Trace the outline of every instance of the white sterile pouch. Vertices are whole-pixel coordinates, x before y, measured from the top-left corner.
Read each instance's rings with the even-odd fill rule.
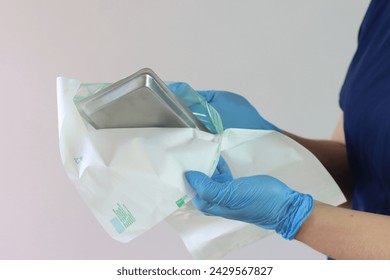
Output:
[[[104,229],[115,239],[122,242],[127,242],[154,226],[191,199],[195,193],[185,184],[184,171],[192,169],[201,170],[210,175],[218,160],[220,144],[214,135],[197,129],[183,128],[142,128],[120,129],[94,129],[84,122],[77,109],[73,99],[80,90],[99,88],[99,85],[82,85],[79,81],[65,78],[57,78],[59,131],[59,140],[61,157],[66,172],[84,200]]]
[[[319,161],[307,150],[293,140],[275,131],[236,129],[228,129],[222,134],[221,154],[229,166],[234,178],[247,176],[267,174],[277,178],[285,183],[290,187],[298,191],[311,194],[315,199],[333,205],[338,205],[345,202],[345,198],[336,183]],[[194,208],[192,204],[188,203],[180,209],[176,211],[166,219],[178,232],[192,256],[198,259],[218,259],[235,249],[241,248],[274,232],[247,223],[211,216],[204,215]]]
[[[346,201],[339,188],[324,168],[312,154],[291,139],[277,132],[257,130],[229,129],[219,136],[192,128],[128,128],[95,130],[82,119],[74,103],[74,98],[80,90],[90,90],[94,92],[105,85],[82,85],[79,81],[65,78],[57,78],[57,86],[59,131],[60,153],[65,170],[81,196],[108,234],[118,241],[127,242],[151,228],[165,218],[178,232],[189,251],[196,258],[219,258],[235,248],[239,248],[267,235],[269,232],[254,226],[217,217],[206,216],[194,209],[189,201],[194,196],[194,192],[186,183],[184,173],[189,170],[199,170],[211,176],[221,154],[227,162],[234,177],[264,174],[274,176],[296,190],[312,194],[315,199],[336,205]]]

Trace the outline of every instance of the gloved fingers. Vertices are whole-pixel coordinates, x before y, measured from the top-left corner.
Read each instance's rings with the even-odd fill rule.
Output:
[[[179,95],[187,90],[189,86],[187,83],[181,82],[175,82],[167,85],[169,89],[175,93],[177,95]]]
[[[231,176],[231,172],[229,167],[227,163],[223,157],[221,156],[220,155],[219,161],[217,167],[218,172],[221,174],[225,173],[229,173]]]
[[[198,171],[189,171],[185,173],[185,176],[187,180],[190,185],[198,194],[198,195],[203,196],[204,189],[214,184],[213,180],[203,173]]]
[[[183,82],[172,82],[174,83],[170,83],[167,85],[169,89],[175,93],[176,95],[180,95],[184,93],[189,90],[193,90],[192,89],[187,83]],[[214,97],[214,96],[217,91],[211,90],[208,90],[204,91],[195,91],[199,94],[200,94],[209,104]]]
[[[204,209],[206,209],[209,207],[207,206],[209,203],[203,200],[198,196],[200,195],[196,195],[192,200],[192,204],[193,204],[195,208],[202,212],[202,213],[209,216],[213,215],[209,213],[204,211]]]
[[[195,196],[192,201],[193,204],[198,210],[207,215],[217,216],[236,220],[241,219],[239,218],[240,212],[239,214],[240,210],[236,210],[213,203],[203,200],[198,196]]]
[[[196,91],[202,96],[203,96],[208,103],[211,103],[213,99],[215,94],[217,93],[217,91],[211,90],[206,90],[204,91]]]
[[[225,160],[222,156],[220,156],[218,164],[214,173],[211,178],[215,181],[223,183],[224,182],[233,180],[233,176],[232,175],[229,167]]]
[[[242,96],[228,91],[214,90],[205,90],[201,91],[196,91],[205,98],[208,103],[213,103],[213,99],[217,97],[219,103],[220,102],[226,103],[229,99],[230,101],[231,102],[238,103],[238,105],[244,104],[245,105],[249,104],[249,102]]]
[[[201,199],[209,202],[216,203],[222,205],[228,202],[231,192],[229,186],[225,183],[216,182],[203,173],[196,171],[190,171],[185,174],[186,178],[189,183],[196,191]]]

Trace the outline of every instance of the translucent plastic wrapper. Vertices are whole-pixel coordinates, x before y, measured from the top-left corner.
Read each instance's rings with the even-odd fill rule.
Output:
[[[281,180],[291,187],[303,192],[312,194],[315,199],[334,205],[344,202],[344,197],[332,178],[314,156],[294,141],[276,132],[257,130],[231,129],[217,135],[190,128],[144,128],[102,129],[96,130],[86,125],[78,112],[74,102],[88,94],[92,94],[108,84],[83,85],[79,81],[65,78],[57,78],[59,133],[60,151],[63,164],[67,174],[94,215],[111,237],[122,242],[128,242],[165,219],[176,229],[191,254],[196,258],[204,259],[219,258],[235,248],[241,247],[269,234],[269,232],[245,223],[207,216],[194,209],[189,201],[194,196],[194,192],[186,183],[184,173],[189,170],[199,170],[211,176],[214,171],[220,155],[224,157],[235,177],[263,174],[271,175]],[[183,101],[188,107],[199,106],[205,110],[201,113],[214,125],[214,132],[221,132],[221,126],[214,112],[202,104],[202,98],[197,101],[191,98],[193,104]]]
[[[209,131],[215,134],[223,134],[223,127],[221,119],[217,111],[209,104],[208,104],[206,100],[186,83],[181,83],[179,88],[175,91],[176,96],[181,100],[183,104],[187,106],[196,117],[207,127]],[[171,83],[167,83],[168,85]]]

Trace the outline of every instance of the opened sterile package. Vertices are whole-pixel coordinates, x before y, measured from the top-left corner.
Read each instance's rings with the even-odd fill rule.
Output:
[[[111,237],[121,242],[129,242],[163,220],[167,221],[179,234],[190,253],[197,259],[213,259],[220,258],[234,249],[242,247],[268,235],[270,232],[253,225],[218,217],[206,216],[193,207],[190,201],[195,195],[194,190],[188,186],[184,176],[185,171],[197,170],[212,176],[221,155],[226,160],[232,172],[233,177],[239,177],[264,174],[274,176],[298,191],[311,194],[317,200],[334,205],[342,204],[346,200],[332,178],[316,158],[307,150],[289,138],[275,131],[240,129],[228,129],[224,131],[216,112],[211,108],[206,108],[208,118],[213,127],[208,129],[216,134],[206,132],[196,128],[171,128],[151,127],[95,129],[82,118],[76,105],[80,100],[108,86],[108,84],[83,84],[75,79],[57,78],[57,87],[59,131],[59,140],[61,157],[66,172],[80,194],[96,218]],[[187,107],[198,106],[201,110],[208,106],[201,96],[193,96],[197,92],[193,91],[179,97]]]

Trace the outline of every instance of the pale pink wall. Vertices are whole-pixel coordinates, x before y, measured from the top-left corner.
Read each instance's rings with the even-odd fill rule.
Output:
[[[144,67],[151,67],[165,80],[185,80],[197,88],[216,88],[237,91],[245,95],[270,118],[284,128],[322,137],[328,136],[338,116],[337,94],[347,66],[354,50],[358,26],[368,1],[314,1],[200,0],[175,0],[161,1],[127,0],[65,1],[49,0],[25,1],[0,1],[0,83],[1,101],[0,118],[1,122],[0,155],[0,259],[122,259],[172,259],[191,258],[176,235],[164,222],[129,244],[120,244],[109,237],[91,215],[68,180],[62,168],[58,152],[55,78],[61,75],[79,79],[85,82],[108,82],[118,80]],[[295,242],[286,242],[277,237],[272,237],[266,242],[259,242],[227,257],[236,258],[323,258],[323,256]],[[305,116],[317,112],[315,127]],[[312,107],[305,106],[302,100],[314,103]],[[327,84],[327,88],[318,89],[318,83]],[[295,120],[291,120],[291,114],[295,114]]]

